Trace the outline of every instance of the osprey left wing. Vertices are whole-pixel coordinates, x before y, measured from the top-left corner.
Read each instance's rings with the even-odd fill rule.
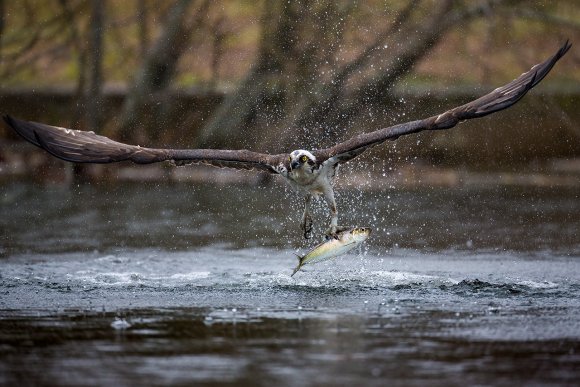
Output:
[[[56,157],[68,161],[80,163],[108,163],[124,161],[130,161],[140,164],[146,164],[164,161],[171,161],[179,165],[198,163],[211,165],[223,168],[232,168],[250,170],[254,169],[272,173],[280,173],[280,164],[284,164],[287,155],[272,155],[244,150],[194,149],[157,149],[125,144],[91,132],[64,128],[33,122],[19,120],[9,116],[4,116],[5,122],[28,141],[44,149]]]

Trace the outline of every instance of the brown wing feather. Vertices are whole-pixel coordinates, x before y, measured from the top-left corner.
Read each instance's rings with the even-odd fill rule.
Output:
[[[463,120],[481,117],[510,107],[522,98],[525,94],[545,77],[555,64],[572,46],[567,40],[564,45],[551,57],[545,61],[536,65],[509,83],[477,99],[466,104],[447,111],[439,115],[420,120],[400,124],[372,132],[359,135],[332,147],[313,152],[319,162],[323,162],[334,156],[337,163],[348,161],[358,156],[366,150],[387,140],[395,140],[400,136],[427,130],[439,130],[453,127]]]
[[[63,160],[80,163],[109,163],[123,161],[130,161],[140,164],[146,164],[164,161],[172,161],[179,165],[198,163],[208,164],[212,166],[251,170],[255,169],[277,174],[276,166],[285,160],[286,155],[271,155],[242,150],[191,149],[185,150],[148,148],[121,143],[91,132],[62,128],[34,122],[19,120],[9,116],[4,116],[5,122],[28,141],[44,149],[53,155]]]

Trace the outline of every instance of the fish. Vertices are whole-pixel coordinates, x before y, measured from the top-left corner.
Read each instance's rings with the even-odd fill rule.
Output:
[[[368,238],[372,230],[370,227],[354,227],[337,233],[337,238],[331,238],[326,241],[321,243],[313,248],[303,256],[297,255],[299,262],[291,275],[292,278],[304,265],[325,261],[347,253],[358,246]]]

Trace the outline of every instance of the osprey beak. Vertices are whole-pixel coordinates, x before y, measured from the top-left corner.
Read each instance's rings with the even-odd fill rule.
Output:
[[[292,170],[297,169],[300,165],[301,164],[297,161],[293,161],[290,166],[290,167]]]

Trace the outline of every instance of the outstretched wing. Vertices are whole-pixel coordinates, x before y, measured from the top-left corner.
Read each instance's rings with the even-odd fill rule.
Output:
[[[285,155],[271,155],[242,150],[192,149],[181,150],[173,149],[155,149],[125,144],[91,132],[62,128],[39,123],[20,120],[4,115],[5,122],[28,141],[44,149],[53,155],[63,160],[80,163],[109,163],[129,160],[139,164],[146,164],[164,161],[171,161],[179,165],[195,163],[209,164],[214,166],[250,170],[254,169],[278,174],[277,166],[285,160]]]
[[[332,147],[313,152],[319,162],[324,162],[328,160],[332,164],[346,162],[358,156],[366,150],[387,140],[395,140],[400,136],[427,130],[438,130],[450,128],[465,120],[484,116],[510,107],[522,98],[525,94],[545,77],[555,64],[572,46],[567,40],[564,45],[551,57],[545,61],[536,65],[509,83],[473,101],[445,112],[441,114],[424,119],[400,124],[372,132],[359,135]]]

